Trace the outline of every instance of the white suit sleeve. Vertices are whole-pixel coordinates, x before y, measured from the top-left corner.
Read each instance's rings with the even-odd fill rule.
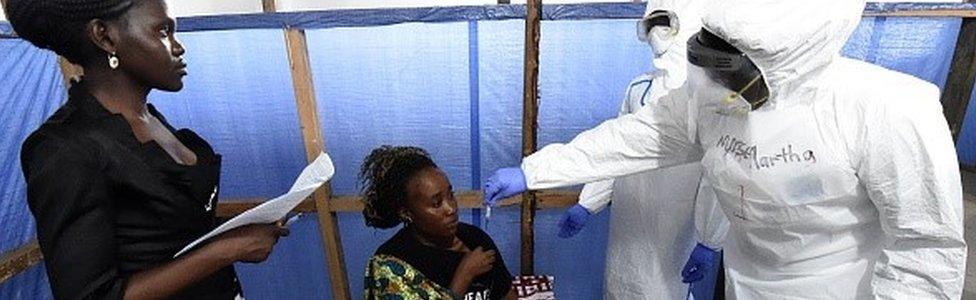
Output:
[[[581,191],[578,204],[584,207],[592,214],[598,213],[611,203],[614,179],[606,180],[586,184]],[[641,106],[652,84],[650,75],[645,74],[639,76],[629,83],[619,109],[618,117],[632,113]]]
[[[715,192],[706,177],[702,176],[695,202],[695,225],[700,243],[716,251],[723,249],[726,236],[729,229],[729,222],[721,208],[716,196]]]
[[[654,169],[700,160],[702,151],[693,143],[693,132],[689,116],[690,101],[684,97],[662,97],[660,105],[648,105],[641,108],[638,112],[607,121],[596,127],[580,134],[568,144],[552,144],[525,158],[521,166],[525,176],[528,189],[541,189],[559,187],[608,179]],[[683,99],[683,101],[674,101],[675,98]]]
[[[602,180],[675,165],[701,160],[701,151],[692,141],[689,128],[688,100],[677,104],[672,101],[661,105],[651,105],[645,106],[635,113],[607,121],[594,128],[581,133],[568,144],[551,144],[522,160],[522,170],[525,174],[526,182],[529,189],[546,189]],[[671,98],[666,96],[662,100]]]
[[[600,181],[586,184],[581,191],[579,197],[579,204],[592,214],[596,214],[603,210],[611,202],[612,196],[612,188],[614,184],[614,180],[612,179]]]
[[[952,139],[938,99],[939,90],[930,84],[921,89],[901,95],[892,95],[883,100],[889,105],[868,108],[859,137],[861,153],[857,166],[857,174],[863,181],[871,200],[877,208],[884,236],[880,255],[873,271],[872,288],[879,299],[959,299],[962,293],[966,261],[966,244],[963,238],[963,220],[962,197],[959,167]]]

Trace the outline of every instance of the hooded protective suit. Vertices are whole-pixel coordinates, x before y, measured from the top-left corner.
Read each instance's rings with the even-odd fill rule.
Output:
[[[613,198],[615,204],[611,215],[605,279],[605,299],[686,299],[689,285],[681,282],[681,269],[697,241],[715,250],[720,250],[728,227],[728,222],[718,207],[714,192],[709,188],[699,189],[701,169],[699,162],[695,162],[662,170],[655,170],[585,185],[581,192],[579,204],[594,214],[604,209]],[[700,30],[703,0],[684,1],[674,0],[650,0],[647,5],[645,18],[655,11],[670,11],[676,18],[675,34],[667,34],[649,37],[655,56],[653,63],[656,71],[636,77],[628,86],[620,111],[620,115],[632,114],[644,105],[655,105],[662,98],[683,85],[687,76],[686,40]],[[696,227],[699,237],[695,238]]]
[[[939,88],[917,78],[840,56],[840,50],[859,21],[865,2],[848,0],[742,0],[738,1],[712,1],[705,6],[704,27],[742,51],[760,70],[769,91],[769,100],[757,110],[740,113],[721,113],[721,93],[708,88],[684,89],[688,96],[664,96],[658,105],[645,105],[637,113],[613,119],[581,134],[568,144],[553,144],[524,159],[521,167],[528,189],[542,189],[607,179],[701,160],[706,178],[711,182],[731,226],[725,249],[727,296],[740,299],[959,299],[963,285],[966,251],[963,235],[962,195],[957,158],[939,99]]]

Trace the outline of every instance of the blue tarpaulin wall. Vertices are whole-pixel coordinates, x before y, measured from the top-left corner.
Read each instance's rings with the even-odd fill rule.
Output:
[[[358,166],[368,151],[382,144],[419,145],[430,152],[458,190],[476,189],[494,168],[515,165],[520,161],[524,30],[523,5],[455,8],[351,11],[352,16],[373,22],[366,25],[354,18],[317,18],[334,12],[301,13],[186,19],[180,25],[193,31],[180,34],[191,63],[185,89],[179,93],[153,93],[149,98],[175,126],[193,128],[224,155],[223,192],[224,199],[266,197],[284,193],[305,162],[284,39],[281,24],[305,24],[324,141],[338,168],[332,185],[336,194],[355,194]],[[539,145],[567,141],[578,133],[615,115],[628,81],[651,68],[649,47],[635,39],[634,18],[644,10],[640,4],[547,6],[541,41]],[[19,149],[23,139],[62,103],[65,94],[55,56],[17,39],[0,39],[0,123],[3,129],[0,142],[0,252],[9,251],[33,239],[34,224],[24,200],[24,185],[19,163]],[[960,18],[905,18],[865,17],[846,47],[844,55],[908,73],[943,87],[960,25]],[[316,219],[309,215],[292,226],[292,235],[281,240],[270,260],[260,265],[242,264],[237,267],[248,299],[319,299],[332,295]],[[580,235],[568,240],[555,237],[560,210],[541,210],[536,217],[536,273],[555,275],[557,294],[562,299],[600,299],[609,213],[600,214]],[[366,228],[360,213],[339,213],[339,225],[353,298],[361,298],[363,273],[368,256],[395,231]],[[462,213],[462,221],[482,226],[493,238],[511,272],[519,269],[519,209],[502,208],[487,222],[475,213]],[[42,265],[37,266],[0,285],[0,299],[51,299]],[[976,163],[976,120],[969,116],[959,141],[959,157],[969,165]],[[249,29],[219,30],[219,22]],[[868,8],[883,12],[898,6],[874,5]],[[0,22],[0,35],[9,33],[9,26]]]

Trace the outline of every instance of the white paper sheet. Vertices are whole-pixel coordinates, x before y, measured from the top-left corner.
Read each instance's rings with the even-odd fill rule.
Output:
[[[273,223],[282,219],[304,199],[308,197],[323,184],[333,176],[335,170],[331,158],[325,153],[320,153],[316,160],[306,167],[287,193],[276,198],[267,201],[258,206],[251,209],[224,223],[215,229],[189,244],[175,255],[174,258],[179,256],[203,242],[215,236],[235,228],[251,224],[264,224]]]

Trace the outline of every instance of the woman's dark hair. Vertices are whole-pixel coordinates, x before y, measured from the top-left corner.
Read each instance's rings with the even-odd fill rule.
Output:
[[[51,50],[75,64],[81,64],[95,47],[86,34],[85,29],[88,22],[94,19],[112,20],[117,18],[126,12],[133,4],[133,0],[9,0],[5,7],[7,17],[17,35],[40,48]]]
[[[367,226],[384,229],[394,227],[400,224],[401,220],[398,212],[405,202],[407,197],[406,184],[418,172],[427,168],[438,168],[425,150],[415,147],[385,145],[373,150],[364,160],[359,174],[364,205],[363,215]]]

